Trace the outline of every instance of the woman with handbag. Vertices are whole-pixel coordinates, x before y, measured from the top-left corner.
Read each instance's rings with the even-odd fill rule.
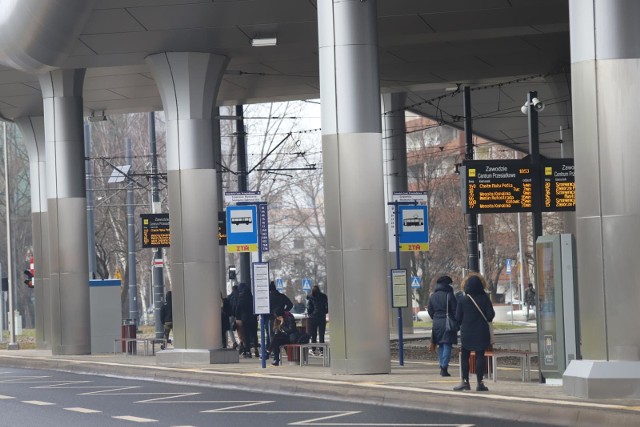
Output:
[[[491,332],[492,326],[491,322],[495,315],[491,301],[486,293],[487,283],[483,276],[477,273],[470,273],[463,281],[462,286],[466,295],[459,299],[456,311],[456,319],[461,329],[461,372],[462,382],[453,389],[457,391],[470,390],[469,377],[469,360],[471,351],[475,352],[477,384],[476,391],[489,391],[482,381],[484,373],[485,350],[492,344]]]
[[[427,308],[429,315],[433,319],[431,340],[434,345],[438,345],[438,352],[440,368],[440,375],[444,377],[452,376],[448,372],[448,367],[451,355],[452,345],[457,344],[457,323],[455,319],[456,309],[457,302],[451,285],[452,279],[448,276],[442,276],[437,280],[434,292],[430,296]]]

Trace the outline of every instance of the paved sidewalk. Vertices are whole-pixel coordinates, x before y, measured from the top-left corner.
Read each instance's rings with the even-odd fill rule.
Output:
[[[344,400],[464,414],[477,413],[515,420],[538,421],[561,425],[592,426],[615,425],[619,427],[640,425],[640,399],[614,400],[585,400],[565,396],[561,387],[545,385],[534,382],[524,383],[520,381],[520,368],[499,369],[498,382],[484,381],[491,391],[484,393],[475,392],[474,380],[471,392],[455,392],[451,389],[459,382],[457,364],[450,367],[452,378],[440,378],[437,363],[426,361],[406,361],[403,367],[393,360],[391,373],[379,375],[332,375],[330,369],[321,367],[321,358],[310,358],[310,365],[302,367],[285,362],[283,366],[262,368],[259,359],[241,359],[238,364],[179,367],[157,366],[153,356],[99,355],[77,356],[52,356],[49,350],[0,350],[0,366],[48,369],[91,374],[99,374],[238,389],[262,390],[266,393],[292,393],[334,400]],[[537,376],[532,372],[533,382]]]

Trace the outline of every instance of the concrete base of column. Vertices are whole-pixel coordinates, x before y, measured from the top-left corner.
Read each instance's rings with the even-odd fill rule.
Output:
[[[635,398],[640,397],[640,361],[605,361],[583,360],[572,360],[563,376],[563,389],[568,395],[577,397],[594,399],[611,398]]]
[[[156,361],[157,365],[170,366],[199,365],[208,364],[222,364],[239,363],[239,355],[237,351],[232,349],[216,349],[212,350],[204,349],[175,349],[156,352]]]

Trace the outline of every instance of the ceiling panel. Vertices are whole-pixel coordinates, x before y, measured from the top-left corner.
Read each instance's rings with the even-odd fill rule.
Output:
[[[528,90],[538,90],[541,99],[549,99],[549,105],[540,115],[541,136],[557,138],[559,126],[570,127],[570,83],[562,67],[569,67],[568,0],[378,0],[379,64],[382,92],[403,91],[408,94],[407,104],[423,114],[460,126],[461,96],[444,89],[467,84],[472,88],[472,103],[476,132],[496,141],[526,145],[526,118],[519,111]],[[88,68],[85,83],[85,110],[114,112],[147,111],[161,108],[160,98],[145,60],[146,55],[167,51],[201,51],[228,55],[230,63],[220,88],[218,103],[225,104],[318,97],[318,59],[317,12],[315,0],[97,0],[86,24],[59,65],[70,68]],[[9,117],[21,114],[42,112],[42,101],[36,76],[0,67],[0,114]],[[279,38],[277,47],[251,48],[250,38],[273,32]],[[546,143],[551,153],[559,145],[552,140]],[[571,139],[571,131],[564,131],[565,139]]]

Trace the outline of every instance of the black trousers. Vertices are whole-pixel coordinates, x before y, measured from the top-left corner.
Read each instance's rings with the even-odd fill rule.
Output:
[[[482,382],[484,374],[485,357],[484,356],[485,351],[484,350],[480,351],[475,351],[475,363],[477,380],[478,384]],[[461,364],[462,380],[468,382],[469,380],[469,360],[471,351],[461,347]]]

